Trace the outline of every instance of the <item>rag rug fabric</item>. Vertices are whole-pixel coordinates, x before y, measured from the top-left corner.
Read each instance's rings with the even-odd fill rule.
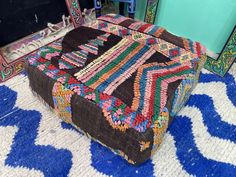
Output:
[[[64,121],[73,125],[90,137],[110,148],[116,153],[122,156],[130,163],[138,165],[148,160],[156,151],[160,146],[164,135],[173,118],[185,104],[198,81],[200,71],[204,64],[205,60],[205,48],[199,43],[172,34],[160,27],[118,15],[113,14],[109,14],[99,18],[95,21],[75,29],[70,32],[63,38],[42,48],[27,59],[29,63],[27,67],[28,75],[31,89],[51,107]]]

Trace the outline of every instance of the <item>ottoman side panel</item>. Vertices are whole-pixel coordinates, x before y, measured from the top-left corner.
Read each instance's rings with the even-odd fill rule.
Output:
[[[28,76],[31,89],[41,97],[50,107],[54,108],[54,104],[52,94],[52,90],[54,85],[56,81],[47,76],[37,68],[33,66],[28,64],[26,67],[27,73],[28,71]]]
[[[92,102],[85,99],[75,94],[74,94],[71,99],[72,122],[90,136],[94,139],[96,139],[101,143],[107,146],[113,150],[117,153],[124,157],[130,162],[134,164],[139,164],[144,162],[150,158],[153,144],[153,138],[154,134],[152,129],[149,129],[145,132],[141,133],[132,128],[127,129],[125,132],[115,129],[113,129],[109,122],[105,119],[103,114],[102,109]]]

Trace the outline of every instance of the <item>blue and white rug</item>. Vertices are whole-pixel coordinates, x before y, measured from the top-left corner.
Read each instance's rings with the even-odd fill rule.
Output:
[[[236,63],[224,78],[220,77],[203,70],[201,76],[200,81],[186,106],[184,107],[176,118],[166,134],[164,142],[159,150],[152,159],[141,166],[137,167],[128,164],[118,156],[113,154],[110,150],[89,139],[78,132],[69,125],[62,122],[45,106],[35,97],[31,94],[27,77],[23,75],[17,76],[1,85],[0,86],[0,176],[20,177],[27,176],[37,177],[39,176],[52,177],[71,176],[69,177],[117,176],[122,177],[126,176],[135,177],[164,176],[162,177],[209,176],[231,177],[236,176]]]

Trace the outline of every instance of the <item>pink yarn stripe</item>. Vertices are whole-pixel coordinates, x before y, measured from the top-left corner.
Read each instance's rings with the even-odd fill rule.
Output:
[[[75,65],[76,66],[80,67],[81,66],[83,65],[72,60],[64,55],[61,57],[61,58],[70,63]]]
[[[83,70],[87,71],[80,77],[77,77],[77,79],[82,80],[80,81],[85,82],[87,81],[93,77],[100,71],[104,68],[110,63],[118,56],[127,49],[127,47],[131,46],[133,43],[133,41],[127,41],[127,45],[120,47],[114,52],[110,54],[105,56],[102,61],[98,63],[94,63],[93,65],[87,65],[89,66],[83,69]],[[98,60],[100,58],[99,56]],[[96,58],[95,62],[97,60]]]
[[[61,53],[59,52],[55,52],[53,53],[48,53],[45,55],[45,59],[50,60],[52,57],[57,56]]]
[[[80,55],[74,52],[72,54],[77,57],[80,59],[78,60],[85,61],[88,59],[84,57],[83,57]],[[78,51],[77,51],[78,53],[80,52]]]
[[[153,74],[157,74],[164,73],[168,71],[173,71],[179,68],[184,66],[185,65],[181,65],[173,68],[166,69],[166,68],[156,70],[148,71],[147,76],[146,88],[144,98],[144,100],[149,100],[151,92],[151,87],[152,81],[153,83],[152,76]],[[149,102],[147,101],[144,102],[148,105],[145,106],[144,104],[144,108],[148,109],[147,108],[149,107]],[[138,79],[137,77],[134,81],[139,83],[140,81],[139,77]],[[147,115],[147,111],[146,109],[144,113],[143,114],[143,115]],[[141,99],[139,98],[135,96],[134,95],[134,99],[139,99],[137,100]],[[158,63],[153,66],[161,66]],[[140,93],[136,95],[141,95],[140,92],[140,90],[136,90]],[[150,66],[146,67],[149,68],[149,67]]]
[[[127,70],[121,75],[112,82],[109,85],[105,90],[104,93],[106,93],[110,95],[112,94],[114,90],[126,80],[130,77],[131,77],[132,74],[142,65],[155,53],[155,50],[151,49],[149,50],[144,54],[143,55],[138,61],[137,59],[137,62]]]
[[[115,19],[113,14],[107,14],[109,15],[102,16],[98,18],[98,19],[113,23],[118,24],[128,19],[129,18],[125,17],[122,16],[116,19],[116,17]]]
[[[156,70],[156,73],[154,70],[153,72],[149,71],[147,74],[147,78],[146,87],[144,98],[144,104],[143,108],[145,109],[142,110],[142,114],[145,116],[147,116],[149,108],[149,101],[146,101],[150,99],[151,95],[151,86],[153,82],[156,82],[152,80],[154,79],[153,78],[152,75],[155,74],[160,73],[158,74],[166,72],[168,70],[164,69],[159,69],[161,70]]]
[[[83,45],[82,45],[78,47],[82,50],[84,50],[95,55],[97,55],[98,51],[97,52],[98,49],[93,50]],[[93,48],[94,48],[94,47],[93,46]]]
[[[91,67],[89,70],[93,72],[91,73],[85,77],[82,77],[85,79],[80,80],[84,82],[85,82],[89,80],[89,79],[93,77],[99,72],[103,69],[117,57],[121,54],[119,53],[121,53],[125,51],[127,47],[126,46],[122,46],[124,47],[120,47],[117,51],[116,49],[116,52],[112,53],[111,54],[106,56],[102,62],[97,65],[91,70]],[[131,42],[130,45],[127,46],[133,45],[132,44]]]
[[[62,50],[62,46],[60,45],[59,45],[52,44],[48,46],[54,48],[58,50]]]
[[[183,79],[187,76],[183,75],[181,76],[176,76],[166,79],[161,82],[161,92],[159,93],[161,93],[160,97],[161,95],[160,102],[160,113],[163,110],[166,105],[167,97],[167,93],[168,85],[171,83],[176,81],[180,79]],[[149,106],[149,101],[145,101],[147,102],[144,102],[144,109],[142,110],[142,114],[145,116],[147,116],[149,108],[150,104]],[[150,100],[150,96],[151,96],[149,93],[149,97],[147,98],[145,94],[145,100]],[[153,76],[149,76],[149,75],[148,73],[148,77],[151,77]],[[152,92],[148,92],[150,93],[151,93]],[[145,93],[147,93],[146,91]]]

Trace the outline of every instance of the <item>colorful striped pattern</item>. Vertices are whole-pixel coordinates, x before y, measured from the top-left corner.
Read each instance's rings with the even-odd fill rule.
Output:
[[[113,22],[117,24],[119,24],[128,19],[127,18],[127,17],[122,16],[118,14],[108,14],[100,17],[102,18],[106,18],[109,22]]]
[[[77,66],[78,67],[82,67],[85,63],[87,59],[88,52],[84,50],[80,50],[82,51],[77,51],[69,53],[67,53],[62,55],[61,58],[63,62],[60,62],[60,69],[71,69]],[[70,67],[67,66],[69,65]],[[65,64],[66,63],[68,64]]]
[[[142,43],[151,47],[158,52],[164,55],[174,61],[182,63],[193,59],[194,58],[199,58],[199,57],[198,53],[194,53],[190,50],[186,50],[169,42],[166,41],[159,38],[154,37],[150,35],[142,33],[117,25],[102,21],[99,20],[88,26],[95,29],[99,29],[105,32],[114,34],[127,39],[136,41],[140,43]]]
[[[111,35],[108,33],[105,34],[101,35],[94,39],[88,41],[88,42],[89,43],[78,46],[78,48],[79,50],[68,53],[62,54],[61,59],[60,61],[59,59],[59,68],[62,69],[71,69],[77,67],[83,67],[87,60],[88,54],[98,55],[99,46],[104,46],[104,42],[105,42],[109,39],[107,38]]]
[[[52,96],[56,112],[67,121],[81,128],[87,133],[113,149],[118,149],[119,154],[125,157],[131,163],[138,163],[143,162],[149,158],[157,149],[161,143],[165,132],[171,120],[184,104],[198,81],[199,74],[204,62],[200,57],[202,57],[202,47],[196,43],[186,39],[180,38],[169,33],[161,28],[142,22],[137,22],[124,17],[108,15],[104,18],[87,25],[68,33],[62,46],[66,48],[61,49],[60,54],[55,57],[50,61],[49,55],[54,55],[55,52],[59,52],[58,46],[54,44],[55,48],[48,46],[44,53],[33,55],[29,60],[32,69],[37,68],[40,72],[41,76],[45,75],[52,79],[45,81],[42,76],[40,82],[50,82],[52,89]],[[169,40],[173,38],[173,43]],[[117,148],[120,143],[122,145]],[[108,144],[111,142],[115,144]]]
[[[160,64],[155,63],[146,64],[141,66],[138,71],[135,81],[134,89],[134,96],[132,108],[133,110],[137,110],[138,113],[142,113],[145,116],[149,117],[153,117],[154,122],[159,115],[159,114],[164,108],[166,104],[167,100],[167,90],[169,84],[178,80],[183,80],[189,75],[193,72],[189,65],[184,65],[176,64],[168,66],[160,66]]]
[[[97,59],[89,65],[75,75],[77,79],[84,83],[88,86],[94,89],[98,89],[100,91],[105,93],[110,94],[123,82],[124,82],[128,75],[130,75],[136,71],[146,60],[150,58],[150,57],[155,51],[146,46],[136,42],[124,39],[122,41],[108,52]]]
[[[33,54],[29,60],[29,62],[31,65],[36,67],[42,72],[49,77],[53,79],[57,82],[59,86],[67,91],[69,89],[80,96],[87,100],[94,101],[102,110],[107,120],[111,125],[114,129],[118,129],[124,131],[131,127],[140,132],[144,132],[148,127],[146,122],[149,122],[149,119],[138,113],[130,108],[124,103],[119,99],[115,97],[98,91],[93,89],[78,81],[65,72],[57,68],[46,60],[42,58],[34,59],[40,56],[36,56]],[[69,97],[67,95],[64,99]],[[58,90],[58,86],[57,88],[55,92]],[[43,65],[45,67],[40,67]]]
[[[44,58],[48,60],[50,60],[53,58],[51,57],[59,56],[61,51],[62,51],[62,39],[60,39],[46,46],[39,49],[38,54],[42,56]]]
[[[70,64],[70,63],[65,61],[65,58],[64,60],[60,59],[58,60],[59,66],[59,68],[62,69],[73,69],[74,67],[74,65]]]
[[[79,82],[84,84],[87,87],[97,91],[111,96],[115,90],[135,73],[134,88],[131,109],[144,116],[145,118],[137,124],[132,124],[131,127],[136,127],[139,131],[144,130],[152,125],[159,118],[159,114],[162,112],[166,105],[167,99],[167,91],[170,84],[180,80],[193,79],[196,73],[194,66],[195,62],[199,62],[198,55],[161,39],[136,31],[131,30],[121,26],[98,20],[94,23],[88,26],[94,29],[99,29],[107,33],[98,36],[94,39],[88,40],[88,43],[77,46],[79,50],[68,53],[64,53],[58,61],[60,69],[71,69],[75,67],[79,67],[84,66],[76,73],[74,75]],[[121,41],[103,54],[84,67],[85,63],[89,54],[98,55],[99,46],[104,46],[104,42],[108,42],[108,40],[110,33],[124,38]],[[70,77],[69,74],[61,75],[59,71],[50,69],[50,63],[47,62],[43,63],[43,59],[40,59],[37,68],[44,72],[48,76],[53,78],[62,83],[67,83]],[[175,104],[181,104],[179,103],[185,99],[180,97],[182,92],[185,96],[188,91],[192,89],[194,85],[193,84],[185,86],[184,82],[179,87],[175,94]],[[157,52],[159,52],[170,59],[171,62],[160,63],[154,62],[148,62],[149,58]],[[145,25],[143,22],[133,23],[135,24],[131,27],[136,30],[141,28],[141,26]],[[81,87],[75,84],[73,88],[76,93],[81,94]],[[111,103],[114,101],[105,101],[106,105]],[[151,26],[146,25],[146,30]],[[86,96],[87,97],[94,97],[94,95]],[[174,104],[173,109],[177,110]],[[126,118],[124,122],[128,119]]]
[[[61,118],[68,123],[72,123],[71,116],[72,118],[71,108],[70,99],[71,101],[71,96],[72,96],[74,92],[69,89],[67,89],[62,85],[60,83],[56,83],[53,88],[52,93],[54,105],[54,108],[60,118]]]

